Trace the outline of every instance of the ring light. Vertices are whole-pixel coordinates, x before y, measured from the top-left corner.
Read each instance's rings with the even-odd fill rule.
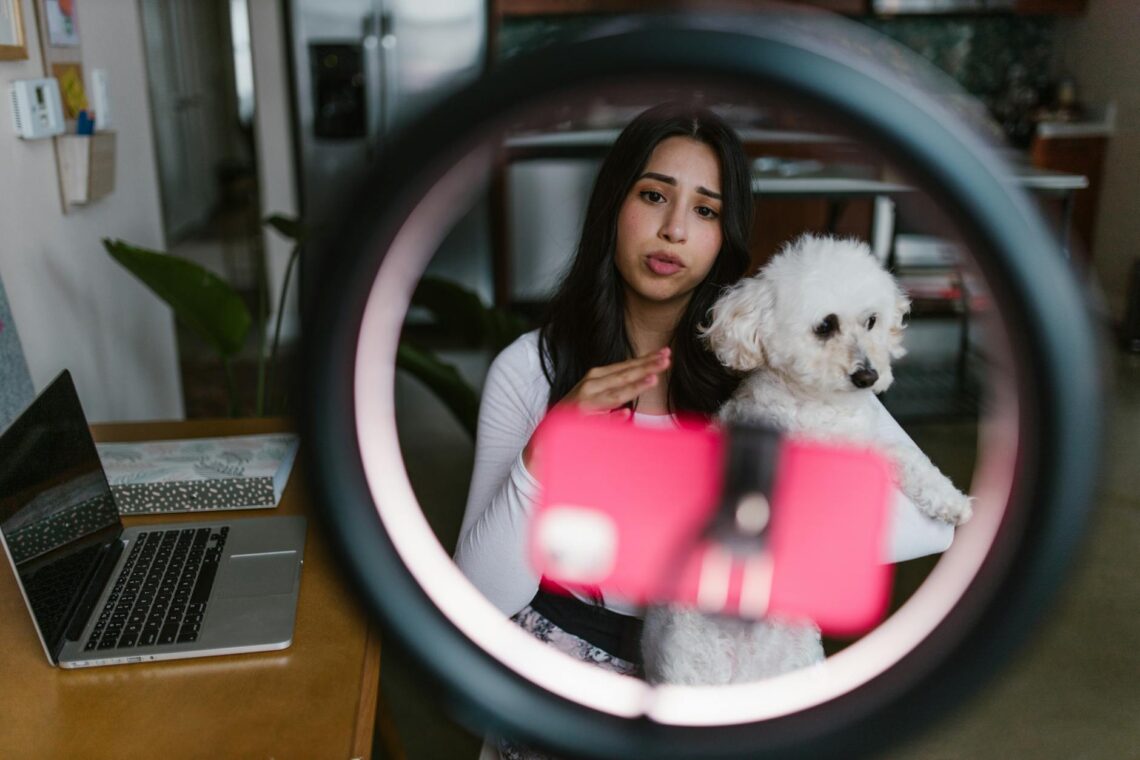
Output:
[[[317,251],[322,269],[304,332],[304,429],[313,480],[351,576],[372,612],[453,695],[469,723],[561,753],[603,757],[760,757],[840,753],[845,757],[876,748],[976,686],[1024,638],[1059,582],[1084,527],[1096,469],[1102,405],[1096,340],[1081,293],[1032,202],[1010,184],[992,150],[958,124],[928,95],[815,36],[811,27],[795,23],[660,17],[624,20],[590,36],[510,60],[424,117],[356,186],[346,213]],[[981,508],[914,597],[873,632],[816,668],[753,684],[723,687],[652,686],[580,663],[549,648],[509,622],[462,576],[428,528],[406,474],[397,438],[394,390],[396,348],[412,291],[449,225],[485,185],[495,158],[494,140],[534,109],[581,101],[593,90],[645,86],[717,89],[775,97],[838,125],[901,165],[955,224],[994,300],[1010,355],[1011,393],[991,398],[993,422],[971,489]]]

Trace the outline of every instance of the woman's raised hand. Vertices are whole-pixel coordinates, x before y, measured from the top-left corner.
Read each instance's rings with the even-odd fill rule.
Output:
[[[624,406],[661,381],[660,376],[669,368],[671,361],[671,350],[666,347],[659,350],[619,363],[593,368],[566,395],[556,406],[570,405],[587,414],[601,414],[608,413]],[[522,456],[524,465],[533,472],[533,465],[535,454],[533,436],[524,449]]]
[[[606,413],[619,408],[632,401],[659,382],[661,373],[668,369],[671,360],[670,349],[666,347],[633,359],[618,363],[594,368],[588,371],[581,381],[569,391],[559,404],[572,404],[584,413]]]

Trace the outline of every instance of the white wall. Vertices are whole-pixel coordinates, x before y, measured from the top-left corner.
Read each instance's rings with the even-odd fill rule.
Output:
[[[1086,16],[1061,22],[1058,42],[1063,66],[1074,74],[1079,87],[1081,99],[1087,102],[1114,101],[1117,105],[1116,130],[1109,143],[1095,232],[1094,266],[1114,316],[1121,317],[1124,311],[1129,271],[1133,261],[1140,256],[1140,206],[1138,202],[1137,179],[1140,175],[1140,4],[1134,0],[1090,0]]]
[[[274,0],[249,0],[249,9],[254,76],[255,106],[255,138],[260,198],[263,217],[276,213],[292,216],[298,216],[298,207],[294,166],[293,142],[284,20],[281,3]],[[267,324],[271,326],[276,323],[276,313],[283,308],[282,341],[287,342],[299,333],[297,304],[299,264],[294,267],[285,304],[277,304],[292,244],[266,225],[264,232],[266,258],[272,313]]]
[[[167,307],[105,253],[99,240],[106,236],[161,250],[163,236],[137,0],[100,0],[77,3],[84,69],[106,69],[117,137],[116,186],[113,195],[64,216],[61,209],[56,163],[51,140],[24,142],[13,135],[6,95],[0,125],[0,268],[34,383],[39,391],[64,367],[71,370],[90,421],[182,418],[183,411],[173,320]],[[21,0],[29,51],[27,61],[0,62],[0,91],[6,94],[9,81],[44,76],[32,0]]]

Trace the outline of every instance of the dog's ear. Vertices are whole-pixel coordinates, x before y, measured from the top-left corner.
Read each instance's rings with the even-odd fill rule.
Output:
[[[699,333],[720,362],[727,367],[741,371],[749,371],[760,368],[767,363],[763,342],[766,322],[772,311],[774,297],[769,283],[759,275],[742,280],[724,291],[710,310],[708,323]]]
[[[904,356],[907,352],[903,344],[903,332],[905,328],[905,317],[910,311],[911,301],[896,281],[894,287],[895,293],[894,306],[889,327],[889,349],[891,357],[896,359]]]

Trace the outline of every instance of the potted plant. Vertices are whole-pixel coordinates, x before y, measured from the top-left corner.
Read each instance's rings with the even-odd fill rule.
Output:
[[[224,280],[198,264],[181,257],[136,246],[123,241],[104,239],[103,244],[108,253],[169,305],[178,320],[213,349],[224,367],[231,414],[235,416],[240,412],[240,394],[234,377],[233,360],[245,343],[256,320],[260,346],[265,345],[266,319],[260,300],[266,290],[264,267],[259,268],[259,302],[256,319],[235,289]],[[448,342],[467,348],[485,348],[497,353],[529,327],[523,318],[506,310],[484,305],[476,293],[443,278],[424,277],[413,294],[412,305],[427,309],[436,328],[447,336]],[[396,365],[426,385],[457,419],[469,434],[474,438],[479,400],[474,388],[462,378],[456,368],[420,342],[405,337],[397,348]],[[279,308],[269,353],[259,350],[255,412],[258,416],[279,411],[272,402],[282,320]],[[278,303],[284,304],[294,269],[309,233],[298,219],[274,214],[264,222],[294,243],[285,271]]]

